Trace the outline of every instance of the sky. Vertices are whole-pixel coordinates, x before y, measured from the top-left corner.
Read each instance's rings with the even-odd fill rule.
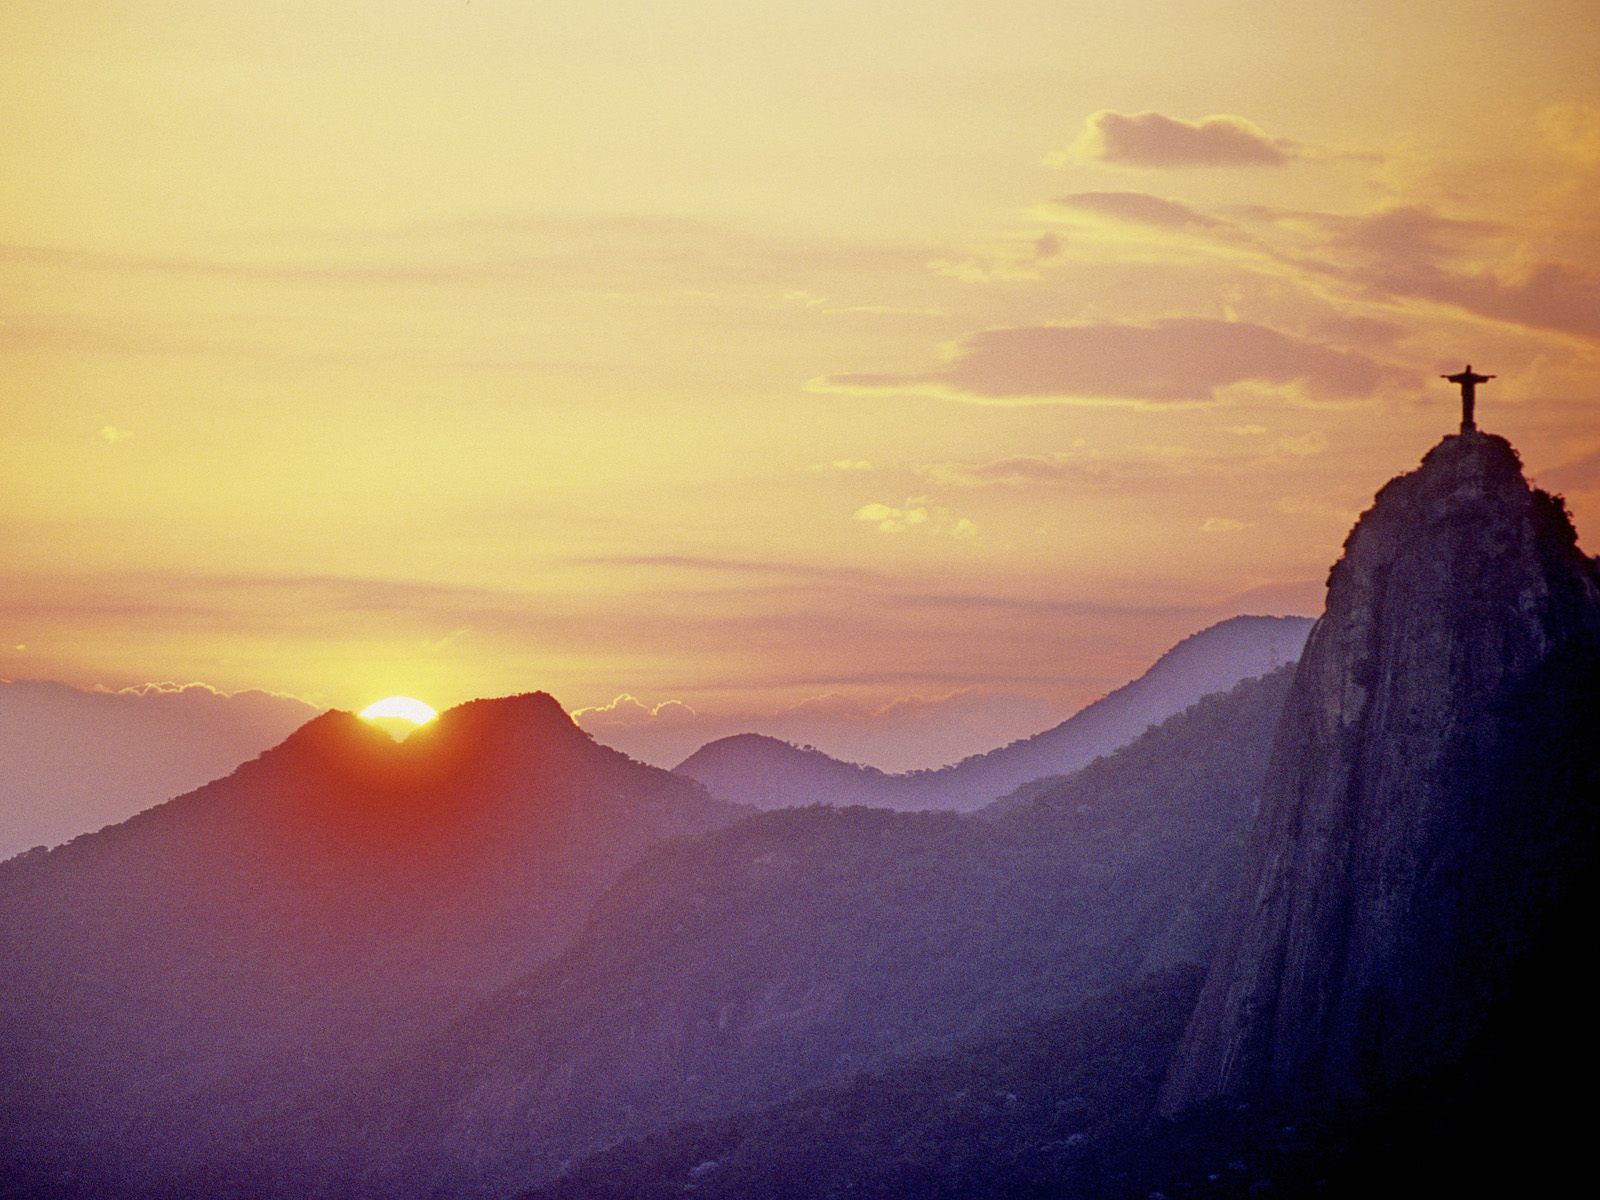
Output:
[[[1591,2],[1110,3],[822,0],[806,5],[407,1],[7,2],[0,25],[0,676],[118,689],[160,680],[273,691],[348,709],[397,693],[435,705],[538,688],[617,723],[698,717],[754,729],[808,710],[895,733],[914,710],[943,732],[910,740],[919,756],[954,757],[1042,728],[1132,677],[1185,634],[1240,612],[1314,613],[1347,529],[1377,488],[1455,427],[1458,402],[1438,375],[1467,363],[1498,377],[1480,391],[1480,424],[1513,440],[1535,480],[1564,493],[1591,550],[1600,512],[1600,44]]]

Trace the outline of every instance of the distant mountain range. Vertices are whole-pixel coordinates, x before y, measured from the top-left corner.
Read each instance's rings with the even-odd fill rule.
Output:
[[[674,768],[676,772],[704,783],[714,796],[767,809],[818,803],[912,809],[973,810],[1035,779],[1071,772],[1131,741],[1145,730],[1203,698],[1297,660],[1313,622],[1308,618],[1288,616],[1240,616],[1222,622],[1180,641],[1139,678],[1105,696],[1051,729],[941,769],[895,774],[840,761],[814,749],[755,734],[738,735],[711,742]]]
[[[321,710],[295,698],[257,691],[222,693],[203,685],[154,685],[117,692],[88,691],[49,681],[0,681],[0,861],[35,846],[52,846],[119,821],[229,773],[236,765],[275,745]],[[1030,779],[1075,769],[1198,699],[1296,658],[1311,621],[1296,617],[1240,617],[1198,633],[1169,650],[1142,678],[1095,703],[1062,726],[939,771],[891,775],[758,735],[737,735],[710,743],[678,767],[724,798],[765,808],[821,802],[908,808],[973,808]],[[603,745],[615,731],[590,730]]]
[[[156,685],[116,692],[83,690],[50,681],[0,681],[0,860],[38,845],[54,845],[111,824],[231,772],[240,763],[277,744],[321,710],[291,697],[257,691],[221,693],[202,685]]]

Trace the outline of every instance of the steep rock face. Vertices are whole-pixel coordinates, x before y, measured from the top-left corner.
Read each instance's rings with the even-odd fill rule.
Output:
[[[1218,1095],[1289,1102],[1357,1097],[1453,1063],[1512,1005],[1526,1005],[1534,962],[1548,960],[1553,931],[1581,905],[1594,844],[1600,661],[1600,582],[1558,500],[1529,487],[1508,442],[1473,432],[1447,438],[1426,456],[1420,469],[1389,482],[1356,526],[1330,576],[1326,611],[1310,636],[1285,708],[1240,891],[1163,1097],[1168,1112]]]

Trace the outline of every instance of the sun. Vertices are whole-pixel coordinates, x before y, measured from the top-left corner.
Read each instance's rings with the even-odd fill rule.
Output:
[[[436,718],[438,714],[432,707],[415,698],[400,696],[392,696],[370,704],[359,713],[360,717],[378,724],[393,735],[399,735],[415,727],[424,725]]]

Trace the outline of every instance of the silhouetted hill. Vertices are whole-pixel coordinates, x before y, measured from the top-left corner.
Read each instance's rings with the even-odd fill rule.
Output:
[[[54,845],[118,821],[231,772],[239,763],[278,743],[318,710],[294,698],[255,691],[223,694],[201,685],[158,685],[122,692],[85,691],[57,683],[0,680],[0,855],[0,861],[37,845]]]
[[[1272,1194],[1558,1194],[1590,1172],[1590,1122],[1581,1091],[1600,1065],[1600,1034],[1579,972],[1594,930],[1600,784],[1600,579],[1559,500],[1526,485],[1514,450],[1501,438],[1474,433],[1444,439],[1415,471],[1390,482],[1350,535],[1290,694],[1232,912],[1163,1094],[1173,1121],[1136,1147],[1149,1186],[1175,1194],[1234,1196]]]
[[[1068,773],[1111,751],[1203,697],[1296,660],[1312,623],[1307,617],[1240,616],[1221,622],[1176,644],[1143,675],[1047,731],[937,770],[892,774],[834,759],[818,750],[797,747],[764,735],[745,734],[710,742],[674,769],[705,784],[715,796],[770,809],[818,803],[912,809],[973,810],[1039,777]]]
[[[1521,981],[1521,968],[1547,926],[1568,917],[1575,895],[1591,896],[1596,797],[1600,795],[1600,578],[1558,501],[1528,486],[1513,448],[1500,437],[1473,433],[1445,438],[1414,472],[1389,482],[1356,526],[1330,576],[1327,607],[1311,637],[1287,706],[1245,878],[1167,1094],[1171,1108],[1217,1096],[1276,1100],[1357,1098],[1456,1061]]]
[[[674,835],[713,829],[739,813],[692,783],[595,745],[545,694],[463,704],[400,744],[347,712],[324,713],[230,776],[98,833],[0,864],[0,1153],[10,1185],[69,1184],[81,1194],[124,1194],[147,1182],[165,1187],[197,1159],[227,1154],[242,1129],[283,1097],[341,1074],[434,1028],[557,952],[581,924],[592,899],[650,846]]]
[[[766,813],[704,836],[666,844],[642,860],[598,903],[583,935],[565,954],[484,1004],[440,1041],[409,1047],[402,1061],[378,1066],[347,1094],[294,1103],[303,1125],[287,1139],[300,1149],[261,1152],[273,1164],[313,1151],[287,1195],[332,1176],[359,1180],[359,1195],[497,1195],[547,1176],[574,1155],[681,1121],[778,1101],[795,1091],[917,1054],[938,1052],[1018,1026],[1168,965],[1206,958],[1222,891],[1254,804],[1289,673],[1282,670],[1201,702],[1083,772],[996,817],[817,806]],[[317,1140],[348,1146],[330,1155]]]

